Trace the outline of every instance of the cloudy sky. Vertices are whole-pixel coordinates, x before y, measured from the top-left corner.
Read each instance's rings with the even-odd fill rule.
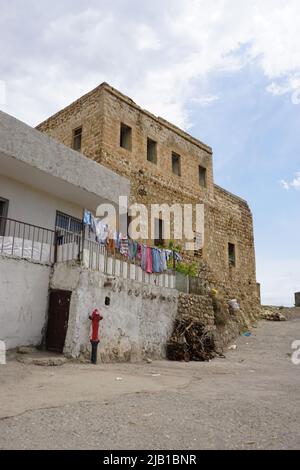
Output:
[[[300,0],[294,0],[83,0],[0,0],[1,13],[0,20],[0,105],[3,110],[30,124],[34,125],[103,81],[108,82],[151,111],[170,120],[213,147],[216,183],[248,200],[254,213],[258,278],[262,283],[263,302],[292,305],[294,292],[300,289],[300,21]]]

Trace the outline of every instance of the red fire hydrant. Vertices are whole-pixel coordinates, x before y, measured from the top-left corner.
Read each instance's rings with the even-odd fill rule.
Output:
[[[92,336],[90,341],[92,346],[91,357],[91,362],[94,364],[98,363],[97,362],[97,352],[99,341],[100,343],[99,336],[99,326],[100,322],[103,318],[101,314],[98,309],[95,309],[92,313],[92,315],[89,315],[89,318],[92,322]]]

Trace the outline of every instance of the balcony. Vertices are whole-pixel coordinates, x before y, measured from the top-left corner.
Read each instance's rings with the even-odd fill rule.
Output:
[[[0,217],[0,255],[10,256],[16,258],[26,259],[35,262],[51,265],[58,263],[78,263],[85,267],[94,271],[98,271],[106,275],[114,277],[119,277],[160,287],[175,288],[175,276],[172,270],[159,274],[146,274],[137,263],[126,260],[117,254],[113,255],[108,252],[106,247],[86,238],[82,231],[72,232],[59,228],[55,230],[51,230],[4,217]]]
[[[55,259],[55,232],[51,230],[12,219],[8,218],[0,217],[0,254],[29,260],[45,264],[53,264]]]

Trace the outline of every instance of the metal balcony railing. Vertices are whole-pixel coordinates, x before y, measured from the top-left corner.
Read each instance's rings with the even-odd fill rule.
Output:
[[[0,255],[10,256],[35,261],[40,263],[49,264],[69,262],[78,262],[91,270],[98,271],[110,276],[114,276],[163,287],[175,288],[175,278],[174,274],[171,270],[167,272],[159,274],[148,274],[143,271],[137,262],[126,260],[117,254],[108,252],[106,247],[84,237],[83,231],[73,232],[58,227],[54,230],[48,229],[8,218],[0,217]]]
[[[53,264],[55,257],[55,232],[52,230],[26,223],[9,218],[0,217],[0,254],[26,259],[28,259],[42,263]]]

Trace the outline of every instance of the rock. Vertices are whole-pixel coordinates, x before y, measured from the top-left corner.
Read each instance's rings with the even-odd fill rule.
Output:
[[[280,312],[279,314],[279,321],[287,321],[286,317],[282,314]]]
[[[147,358],[146,361],[148,364],[152,364],[153,361],[149,358]]]

